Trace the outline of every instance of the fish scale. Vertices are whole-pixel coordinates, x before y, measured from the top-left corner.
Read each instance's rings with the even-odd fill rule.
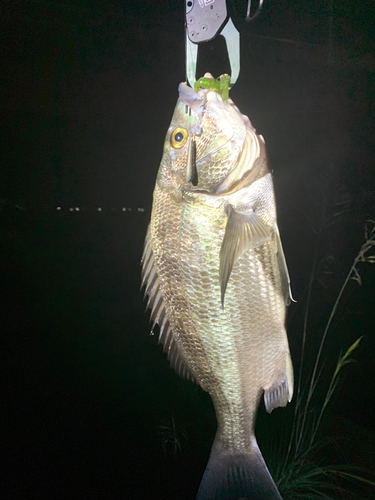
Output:
[[[160,242],[160,247],[154,246],[154,254],[164,300],[169,320],[173,326],[173,334],[184,355],[185,360],[189,359],[187,352],[194,352],[196,360],[192,360],[192,364],[199,366],[200,371],[204,372],[209,370],[206,360],[202,352],[203,348],[197,335],[194,335],[195,327],[189,313],[190,305],[184,292],[183,277],[179,252],[179,234],[176,230],[179,219],[182,215],[183,206],[175,202],[172,198],[156,188],[154,195],[154,201],[153,215],[151,226],[151,232],[156,240]],[[198,368],[192,370],[195,377],[199,376]],[[189,335],[184,335],[187,330]]]
[[[217,377],[222,385],[228,384],[224,391],[230,394],[230,402],[227,406],[219,404],[213,388],[209,391],[213,399],[219,422],[223,420],[224,427],[238,433],[242,432],[249,435],[245,439],[249,440],[253,432],[251,415],[255,415],[260,395],[259,387],[267,387],[272,379],[274,369],[269,366],[268,358],[273,366],[276,352],[280,345],[285,351],[284,314],[284,305],[282,296],[274,293],[274,285],[268,278],[274,268],[271,261],[273,251],[265,244],[261,252],[250,251],[238,260],[233,269],[227,292],[224,311],[220,302],[220,289],[218,276],[220,247],[224,234],[226,216],[223,209],[221,216],[222,228],[213,239],[211,230],[212,223],[212,209],[205,215],[201,206],[198,212],[195,205],[185,207],[182,223],[180,241],[193,240],[192,248],[197,250],[192,252],[190,246],[180,244],[179,251],[183,279],[186,284],[184,293],[190,305],[201,303],[201,294],[197,295],[197,290],[202,289],[207,298],[203,305],[191,311],[191,315],[208,356],[213,373],[214,380],[203,380],[202,385],[209,388],[214,387]],[[222,439],[228,442],[227,447],[231,452],[243,450],[243,443],[230,442],[224,430]],[[248,365],[247,360],[251,351],[257,351],[261,361]],[[227,370],[223,369],[222,358],[236,360]],[[201,313],[201,308],[209,310],[211,315],[204,317]],[[186,351],[187,362],[189,356],[196,357],[195,351]],[[247,426],[235,423],[236,419],[240,420],[246,419]],[[204,277],[196,271],[200,269],[205,269]],[[267,346],[268,338],[272,346]],[[199,216],[194,220],[195,213]],[[241,406],[236,403],[242,401]],[[240,418],[241,413],[246,415]]]
[[[288,273],[277,227],[272,178],[267,166],[263,137],[257,136],[248,118],[241,114],[231,100],[225,101],[214,91],[195,92],[181,84],[180,95],[165,141],[163,155],[156,182],[150,226],[145,245],[143,276],[151,309],[151,319],[161,327],[160,339],[173,367],[180,375],[195,381],[212,396],[218,427],[209,462],[197,496],[197,500],[251,498],[255,500],[268,500],[281,498],[264,462],[254,436],[255,418],[260,399],[263,393],[267,412],[286,404],[292,397],[293,380],[285,322],[286,306],[290,294]],[[186,175],[189,160],[189,172],[197,171],[198,185],[193,186]],[[187,152],[192,139],[196,145],[196,157],[190,161]],[[178,143],[172,141],[174,130],[178,130]]]

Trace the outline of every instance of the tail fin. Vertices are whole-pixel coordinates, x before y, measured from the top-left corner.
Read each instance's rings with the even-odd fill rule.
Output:
[[[254,446],[250,453],[245,455],[232,455],[218,451],[214,444],[212,448],[210,458],[205,472],[202,479],[196,500],[283,500],[268,470],[266,464],[254,438]]]

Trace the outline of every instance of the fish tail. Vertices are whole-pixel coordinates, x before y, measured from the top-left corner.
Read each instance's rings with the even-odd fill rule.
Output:
[[[234,455],[217,451],[218,447],[214,444],[212,448],[210,457],[195,500],[283,500],[269,472],[255,439],[252,450],[248,453]]]

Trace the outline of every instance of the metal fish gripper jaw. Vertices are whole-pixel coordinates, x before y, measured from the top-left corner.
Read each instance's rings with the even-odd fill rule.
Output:
[[[186,0],[186,73],[189,84],[193,88],[196,81],[196,72],[198,49],[198,44],[204,42],[211,40],[220,34],[225,38],[231,70],[231,86],[235,83],[239,75],[240,67],[240,36],[227,12],[226,0]]]
[[[185,0],[186,6],[186,33],[185,37],[186,41],[186,76],[189,84],[193,88],[196,81],[196,73],[198,49],[198,44],[204,42],[210,41],[219,34],[225,38],[231,70],[231,75],[230,86],[232,87],[238,78],[240,69],[240,35],[227,11],[226,0]],[[248,0],[247,10],[246,14],[245,21],[251,21],[257,17],[261,12],[264,0],[257,0],[255,9],[251,8],[251,0]]]

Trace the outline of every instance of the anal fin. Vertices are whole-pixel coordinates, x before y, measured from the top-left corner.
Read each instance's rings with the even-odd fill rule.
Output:
[[[287,403],[291,401],[293,394],[293,370],[292,363],[289,352],[288,352],[286,356],[286,360],[285,369],[281,373],[279,377],[275,380],[269,388],[265,389],[264,394],[264,399],[266,411],[270,414],[274,408],[287,406]]]

